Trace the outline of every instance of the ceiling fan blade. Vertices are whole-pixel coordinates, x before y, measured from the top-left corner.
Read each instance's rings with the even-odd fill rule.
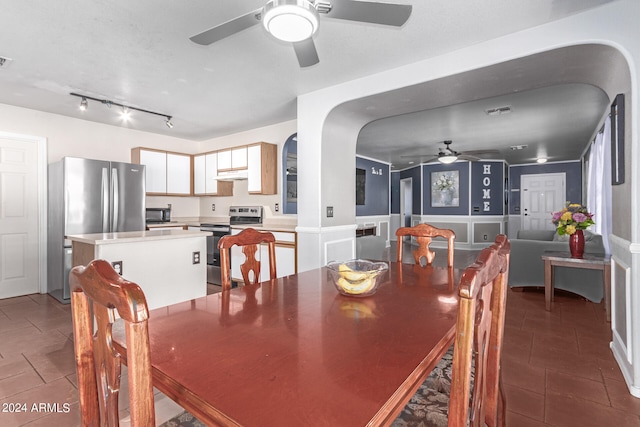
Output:
[[[460,154],[471,155],[492,154],[499,154],[500,152],[499,150],[493,149],[489,149],[485,150],[476,150],[464,151]]]
[[[478,157],[473,156],[465,154],[462,154],[458,155],[458,159],[463,160],[473,161],[477,161],[482,160]]]
[[[312,37],[307,39],[299,42],[292,43],[299,63],[301,67],[306,67],[314,65],[319,62],[319,58]]]
[[[327,12],[327,16],[332,18],[394,26],[401,26],[407,21],[411,14],[412,6],[396,4],[371,2],[365,1],[340,0],[331,3],[331,10]]]
[[[259,23],[262,10],[262,7],[246,14],[230,20],[217,26],[191,37],[190,40],[195,43],[202,45],[209,45],[222,39],[251,27]]]

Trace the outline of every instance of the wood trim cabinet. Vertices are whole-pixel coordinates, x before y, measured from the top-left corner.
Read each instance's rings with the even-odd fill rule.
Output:
[[[194,179],[194,195],[199,196],[233,196],[233,182],[227,181],[219,181],[214,179],[218,173],[218,152],[211,152],[195,155],[193,156],[194,162],[194,167],[193,171]]]
[[[193,159],[191,155],[182,153],[171,152],[140,147],[132,148],[131,155],[131,162],[137,164],[144,164],[146,167],[145,179],[147,195],[162,195],[191,196],[193,193]]]
[[[251,194],[263,194],[268,195],[277,194],[277,145],[263,142],[252,144],[247,147],[248,191]]]

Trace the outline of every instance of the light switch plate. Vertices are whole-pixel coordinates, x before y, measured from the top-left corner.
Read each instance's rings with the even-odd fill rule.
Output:
[[[123,262],[121,261],[114,261],[116,262],[111,262],[111,264],[115,271],[120,275],[124,274],[123,273]]]

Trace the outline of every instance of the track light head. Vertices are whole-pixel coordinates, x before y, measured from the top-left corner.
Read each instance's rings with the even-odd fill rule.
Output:
[[[107,99],[100,99],[89,96],[71,92],[69,95],[81,98],[80,109],[83,111],[88,108],[88,100],[99,102],[109,108],[113,105],[121,108],[121,119],[126,122],[131,118],[131,112],[135,110],[136,111],[166,118],[165,124],[168,128],[173,129],[172,116],[165,114],[123,104],[117,103]]]
[[[126,122],[130,120],[131,116],[130,110],[127,107],[123,106],[122,109],[121,115],[121,119]]]

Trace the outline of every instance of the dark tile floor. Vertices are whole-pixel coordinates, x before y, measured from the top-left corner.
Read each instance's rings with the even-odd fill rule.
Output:
[[[544,294],[539,290],[521,292],[509,291],[503,360],[503,379],[507,401],[507,426],[512,427],[549,426],[563,427],[640,426],[640,400],[631,396],[609,348],[611,337],[610,324],[604,322],[604,307],[565,293],[557,293],[553,311],[547,313],[544,308]],[[0,426],[79,426],[77,388],[73,352],[70,306],[61,304],[47,295],[36,295],[0,300]],[[468,265],[475,257],[475,253],[457,250],[456,265]],[[156,405],[167,411],[176,410],[170,405]],[[122,415],[126,422],[126,408]]]

